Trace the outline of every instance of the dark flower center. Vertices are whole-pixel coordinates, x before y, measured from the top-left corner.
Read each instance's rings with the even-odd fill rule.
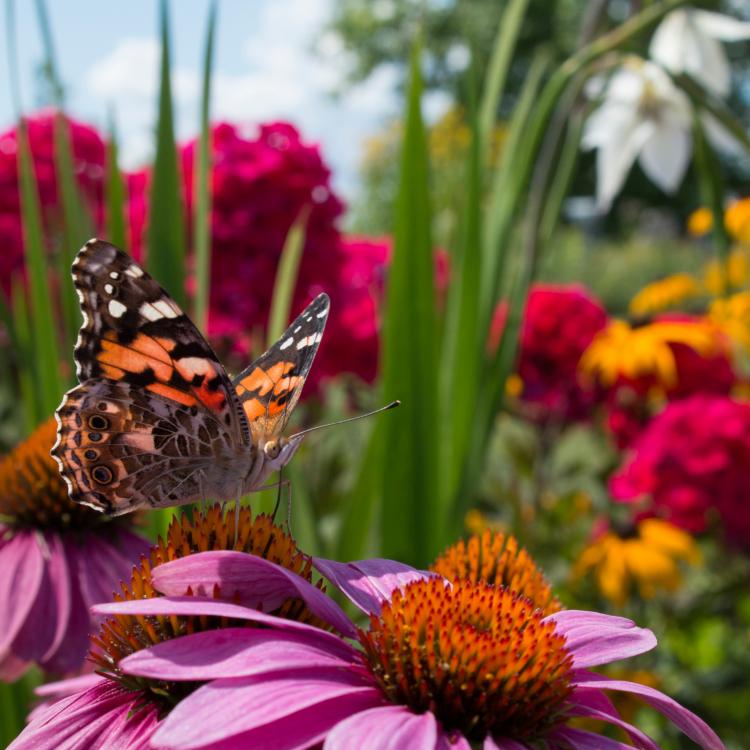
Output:
[[[394,703],[407,706],[417,713],[432,711],[447,731],[459,731],[472,742],[481,742],[488,734],[526,742],[540,739],[561,720],[561,709],[571,690],[572,659],[565,646],[565,638],[555,633],[554,622],[543,622],[544,614],[529,600],[502,587],[462,580],[448,586],[440,577],[414,582],[395,595],[378,616],[371,616],[370,629],[359,633],[369,667],[386,696]]]

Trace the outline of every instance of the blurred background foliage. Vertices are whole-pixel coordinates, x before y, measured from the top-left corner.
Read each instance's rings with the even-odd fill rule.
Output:
[[[544,2],[537,0],[431,2],[338,0],[329,27],[345,42],[350,82],[363,79],[381,65],[396,65],[402,73],[403,115],[364,145],[361,192],[346,212],[321,153],[291,122],[264,123],[251,135],[232,122],[212,123],[209,109],[214,44],[221,40],[216,4],[205,22],[201,115],[195,140],[176,144],[170,70],[169,7],[160,2],[161,56],[153,164],[127,172],[117,163],[116,121],[106,135],[68,116],[43,1],[36,4],[46,51],[36,98],[56,108],[31,115],[18,106],[19,124],[0,137],[3,320],[0,439],[7,449],[49,415],[74,379],[71,348],[79,321],[67,268],[78,247],[96,230],[132,252],[193,314],[231,371],[243,367],[311,296],[324,289],[333,297],[332,319],[295,422],[300,426],[329,422],[400,397],[404,407],[375,420],[312,434],[289,468],[295,498],[290,525],[305,551],[341,559],[389,555],[423,567],[459,535],[495,528],[517,534],[550,577],[565,605],[625,614],[658,632],[661,649],[637,662],[645,677],[704,717],[733,750],[746,747],[750,624],[748,538],[725,544],[725,530],[748,509],[710,510],[703,526],[641,524],[664,514],[655,490],[650,507],[614,501],[613,477],[628,474],[637,439],[688,396],[724,398],[745,417],[750,334],[747,210],[730,201],[746,187],[747,154],[691,167],[679,191],[667,197],[635,166],[609,214],[594,209],[594,157],[578,152],[583,123],[594,105],[584,94],[585,80],[622,62],[624,52],[646,53],[652,30],[679,2]],[[735,83],[726,118],[747,127],[747,41],[730,46]],[[8,739],[24,719],[30,689],[42,676],[33,673],[0,694]],[[623,706],[667,749],[688,747],[646,709]],[[745,481],[744,454],[729,435],[709,436],[736,463],[737,483]],[[446,105],[440,118],[425,121],[422,105],[438,92]],[[693,457],[666,451],[657,458],[681,465],[690,484]],[[148,514],[151,538],[163,532],[173,510]],[[274,492],[247,499],[257,511],[274,507]],[[716,223],[736,255],[707,234]],[[663,376],[664,358],[678,371],[679,384]],[[676,330],[658,319],[664,313],[682,318]],[[736,3],[703,4],[705,8],[733,12]],[[9,38],[11,84],[18,78]]]

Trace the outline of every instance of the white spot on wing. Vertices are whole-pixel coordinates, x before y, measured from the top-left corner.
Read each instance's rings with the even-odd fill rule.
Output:
[[[139,266],[132,264],[125,270],[125,274],[133,278],[137,278],[142,277],[144,273],[142,269]]]
[[[296,348],[300,350],[308,346],[314,345],[316,343],[320,340],[316,335],[312,334],[312,335],[305,337],[298,342]]]
[[[126,306],[117,300],[110,300],[108,307],[109,312],[113,317],[118,318],[123,316],[127,310]]]
[[[161,313],[163,317],[170,318],[175,318],[179,314],[175,306],[165,299],[160,299],[153,303],[153,307]]]
[[[111,271],[109,275],[111,279],[115,280],[119,278],[119,273],[115,271]]]
[[[279,348],[283,350],[287,348],[292,345],[294,341],[294,337],[289,337],[281,344]]]
[[[113,285],[109,284],[105,284],[104,288],[106,293],[111,295],[114,291],[114,289]]]
[[[301,330],[302,326],[299,326],[299,325],[295,327],[293,333],[297,333]]]
[[[139,309],[139,313],[145,318],[150,321],[154,321],[162,319],[164,317],[162,313],[153,305],[147,302],[143,303]]]
[[[320,319],[326,317],[328,313],[328,309],[327,307],[318,313],[316,317]]]

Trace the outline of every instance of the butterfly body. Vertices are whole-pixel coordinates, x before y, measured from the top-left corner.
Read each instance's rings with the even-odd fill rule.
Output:
[[[319,295],[266,353],[232,381],[201,334],[165,291],[126,254],[105,242],[92,240],[79,252],[73,267],[74,282],[85,318],[74,353],[80,384],[66,394],[58,411],[58,440],[53,450],[72,499],[116,516],[138,508],[178,505],[204,499],[231,500],[262,487],[271,473],[289,462],[302,438],[284,439],[281,434],[301,390],[322,337],[329,306],[327,295]]]

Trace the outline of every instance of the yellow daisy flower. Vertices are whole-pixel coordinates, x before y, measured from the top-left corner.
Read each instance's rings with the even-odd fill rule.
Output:
[[[623,534],[611,530],[592,542],[581,554],[574,568],[573,575],[577,579],[591,572],[595,575],[598,587],[603,596],[618,606],[626,602],[635,583],[642,598],[652,598],[660,590],[673,591],[680,587],[682,580],[681,561],[694,565],[700,561],[700,553],[694,540],[689,534],[666,522],[658,519],[645,519]]]
[[[712,260],[704,266],[703,277],[703,286],[710,295],[719,295],[724,293],[726,286],[735,289],[745,286],[750,280],[750,257],[745,249],[737,248],[729,254],[725,265],[716,260]]]
[[[691,213],[687,222],[687,230],[690,235],[696,237],[700,237],[705,235],[713,228],[713,216],[711,211],[706,207],[700,207]]]
[[[674,307],[688,299],[700,295],[701,289],[699,284],[694,277],[686,273],[677,273],[651,283],[647,285],[636,294],[630,302],[629,309],[632,314],[638,316],[645,316]]]
[[[745,291],[723,298],[715,300],[709,307],[708,316],[730,339],[750,352],[750,291]]]
[[[725,227],[732,238],[744,244],[750,244],[750,196],[731,202],[725,210],[724,217]]]
[[[704,320],[676,321],[672,320],[658,321],[635,327],[622,320],[613,320],[604,330],[597,335],[582,356],[579,366],[584,373],[595,378],[606,387],[614,384],[620,376],[633,379],[643,376],[653,376],[665,387],[675,386],[677,379],[676,362],[669,344],[681,343],[690,347],[703,356],[714,356],[722,350],[722,344],[717,327],[711,322]]]

